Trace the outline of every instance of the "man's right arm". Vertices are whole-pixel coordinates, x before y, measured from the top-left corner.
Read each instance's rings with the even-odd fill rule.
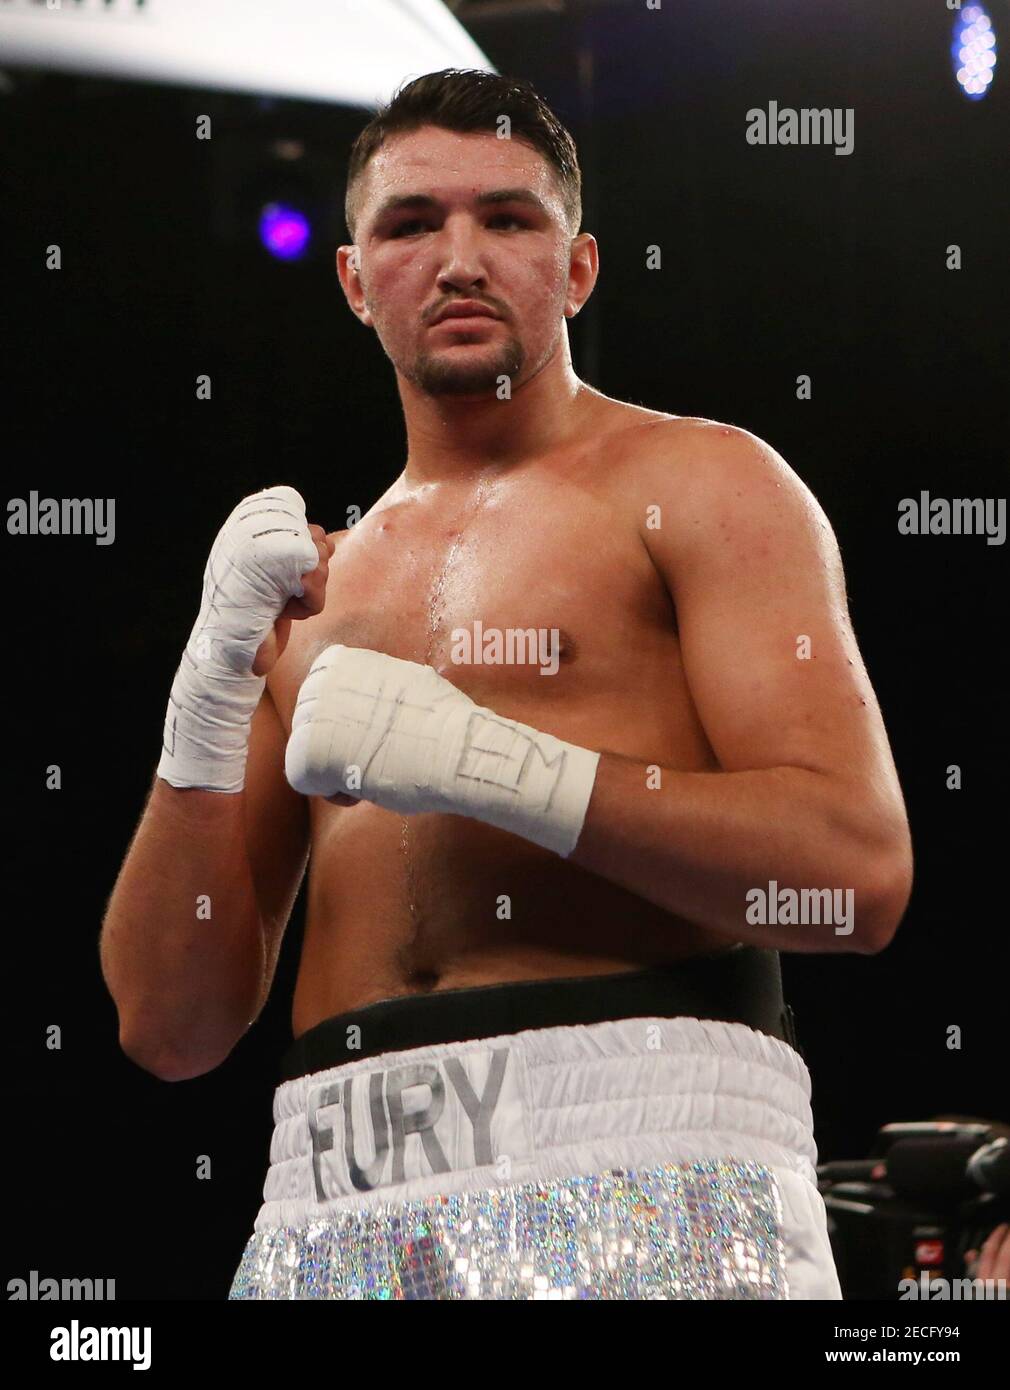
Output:
[[[205,567],[200,610],[175,675],[165,717],[162,750],[152,791],[108,904],[99,948],[103,975],[118,1009],[121,1046],[139,1065],[165,1079],[184,1079],[210,1071],[224,1060],[263,1007],[273,975],[280,940],[305,866],[308,839],[307,806],[287,784],[284,774],[285,735],[266,682],[286,648],[292,623],[318,615],[324,608],[329,558],[335,546],[320,526],[307,523],[304,500],[295,489],[282,484],[242,498],[217,533]]]
[[[133,1061],[164,1080],[180,1080],[204,1074],[222,1063],[261,1011],[269,992],[284,931],[303,875],[308,853],[307,801],[292,790],[284,775],[285,734],[269,691],[265,688],[252,720],[244,789],[231,795],[189,788],[177,789],[158,776],[109,901],[99,947],[103,974],[118,1010],[120,1044]]]

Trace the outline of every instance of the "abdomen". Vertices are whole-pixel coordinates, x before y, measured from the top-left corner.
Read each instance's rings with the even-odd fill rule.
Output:
[[[462,988],[511,980],[612,973],[712,952],[730,945],[726,938],[675,917],[631,893],[523,839],[463,817],[423,814],[406,818],[367,803],[340,809],[314,800],[307,922],[293,1009],[293,1026],[296,1037],[321,1019],[378,999],[423,990]]]

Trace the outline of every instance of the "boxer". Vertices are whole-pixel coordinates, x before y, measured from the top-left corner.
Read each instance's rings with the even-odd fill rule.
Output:
[[[338,249],[337,269],[350,309],[378,338],[394,366],[408,434],[404,471],[355,526],[326,534],[294,487],[273,485],[241,500],[211,546],[200,609],[171,689],[156,781],[106,912],[101,955],[128,1056],[172,1081],[208,1073],[230,1054],[267,1002],[286,925],[308,862],[306,926],[291,1014],[294,1042],[281,1063],[264,1200],[229,1291],[232,1298],[839,1298],[816,1175],[810,1080],[782,993],[778,951],[880,951],[893,936],[909,893],[910,857],[904,808],[882,720],[849,623],[840,558],[824,512],[779,454],[746,430],[617,402],[579,381],[572,369],[566,325],[590,295],[599,270],[596,243],[580,226],[578,163],[571,137],[528,85],[491,74],[447,72],[416,79],[364,129],[351,154],[346,208],[353,244]],[[854,890],[852,929],[753,916],[747,895],[770,886]],[[459,659],[478,630],[558,634],[556,662]]]

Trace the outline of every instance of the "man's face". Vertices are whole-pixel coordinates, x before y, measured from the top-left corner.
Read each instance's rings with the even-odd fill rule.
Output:
[[[431,395],[480,396],[495,390],[504,374],[514,389],[543,366],[557,347],[568,293],[571,241],[552,167],[537,151],[522,142],[485,133],[461,134],[431,126],[390,138],[366,166],[359,198],[356,230],[364,321],[372,324],[394,367],[421,390]],[[466,299],[476,301],[499,317],[435,321],[445,307]],[[482,196],[509,190],[525,195],[480,202]],[[407,198],[422,201],[398,206],[394,200]]]

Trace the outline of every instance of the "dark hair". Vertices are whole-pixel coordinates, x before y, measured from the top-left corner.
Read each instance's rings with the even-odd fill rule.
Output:
[[[397,90],[389,104],[381,108],[357,136],[350,152],[345,199],[345,219],[353,241],[357,214],[353,199],[355,187],[369,160],[390,136],[432,125],[458,132],[497,132],[500,116],[509,117],[511,135],[529,143],[545,157],[555,170],[571,235],[577,235],[581,224],[581,173],[574,139],[528,81],[480,70],[449,68],[423,75]]]

